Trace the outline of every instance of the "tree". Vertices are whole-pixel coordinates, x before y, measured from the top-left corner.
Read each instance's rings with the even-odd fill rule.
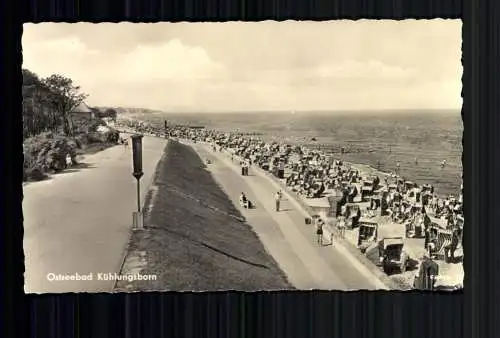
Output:
[[[58,74],[54,74],[49,77],[42,80],[43,85],[48,91],[48,95],[44,98],[47,104],[49,105],[57,112],[63,123],[63,130],[66,135],[70,135],[72,132],[69,121],[69,114],[88,97],[88,95],[80,92],[80,86],[74,85],[72,79],[63,76]]]
[[[58,124],[58,120],[54,111],[44,103],[44,98],[49,93],[47,89],[36,74],[26,69],[22,69],[23,81],[22,91],[23,99],[23,133],[24,137],[29,137],[48,130],[55,130]]]
[[[117,111],[111,108],[107,108],[109,109],[106,109],[103,115],[105,117],[112,119],[114,121],[116,121],[117,115]]]
[[[25,86],[29,86],[38,85],[40,84],[40,80],[38,76],[34,73],[30,71],[27,69],[22,69],[23,81],[23,87]]]

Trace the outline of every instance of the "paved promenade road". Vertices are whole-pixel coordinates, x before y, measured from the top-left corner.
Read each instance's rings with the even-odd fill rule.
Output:
[[[316,243],[314,228],[304,224],[304,211],[299,209],[299,205],[291,200],[283,200],[282,205],[283,211],[275,212],[274,207],[274,194],[277,190],[270,178],[258,173],[251,168],[249,177],[241,177],[238,163],[233,163],[226,153],[212,152],[207,145],[189,143],[203,159],[210,159],[213,163],[207,166],[222,187],[237,205],[239,196],[242,191],[257,205],[256,209],[242,211],[248,222],[253,228],[265,246],[267,251],[271,254],[288,277],[290,282],[299,289],[356,290],[363,289],[367,290],[388,289],[378,279],[337,244],[321,246]],[[325,244],[330,243],[330,239],[325,235]]]
[[[116,146],[86,157],[84,162],[89,168],[73,169],[54,176],[48,180],[25,185],[23,206],[24,220],[25,282],[25,293],[90,292],[111,291],[115,281],[98,280],[97,273],[118,273],[120,268],[132,226],[132,212],[136,210],[136,187],[135,180],[131,174],[132,168],[131,147]],[[152,137],[143,137],[143,167],[144,175],[141,181],[142,203],[152,179],[158,162],[163,154],[166,140]],[[93,273],[93,281],[49,281],[47,277],[48,273],[61,274],[86,274]]]

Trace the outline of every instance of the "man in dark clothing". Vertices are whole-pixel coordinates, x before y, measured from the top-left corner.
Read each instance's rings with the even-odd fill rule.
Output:
[[[316,228],[317,242],[319,245],[323,245],[323,230],[324,222],[320,217],[316,218]]]
[[[453,233],[451,243],[445,249],[445,256],[447,261],[453,261],[455,258],[455,252],[458,246],[459,242],[459,238],[460,234],[459,235],[459,230],[455,230]]]
[[[429,226],[425,226],[424,230],[425,232],[424,246],[427,250],[428,247],[429,242],[430,244],[430,228]]]

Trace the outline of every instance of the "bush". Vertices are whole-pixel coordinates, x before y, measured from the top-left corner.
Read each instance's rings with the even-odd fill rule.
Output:
[[[108,132],[107,131],[106,140],[109,143],[118,143],[119,139],[119,135],[120,135],[118,131],[113,129]]]
[[[99,125],[99,121],[98,121],[89,129],[95,129],[93,132],[80,134],[73,138],[52,134],[54,133],[44,133],[28,139],[24,141],[24,181],[35,180],[40,180],[46,178],[46,173],[56,173],[66,169],[67,165],[66,160],[67,155],[70,155],[74,164],[77,164],[77,154],[76,150],[83,148],[87,145],[102,145],[103,150],[110,144],[117,144],[119,139],[119,132],[108,127],[109,131],[101,132],[96,131]]]
[[[47,178],[47,176],[42,168],[38,166],[33,167],[25,169],[24,171],[24,175],[23,180],[26,181],[31,180],[35,181],[39,181]]]
[[[47,173],[60,172],[66,168],[66,158],[69,153],[72,159],[76,159],[76,151],[78,144],[73,139],[62,137],[50,138],[46,138],[47,135],[40,135],[35,137],[25,140],[24,165],[25,173],[24,171],[25,180],[39,180],[45,178]]]
[[[95,132],[87,134],[87,138],[88,144],[105,143],[117,144],[119,139],[119,132],[113,129],[110,130],[105,132]]]
[[[100,118],[94,118],[90,119],[86,118],[79,118],[71,120],[73,121],[73,130],[76,135],[96,132],[98,127],[100,126],[104,126],[106,125],[105,121]]]
[[[87,144],[97,144],[106,142],[105,138],[103,137],[102,133],[96,132],[92,132],[94,133],[89,133],[86,138]]]

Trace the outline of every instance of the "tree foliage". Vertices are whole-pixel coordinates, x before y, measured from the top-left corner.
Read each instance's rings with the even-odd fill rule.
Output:
[[[53,131],[57,130],[59,123],[59,118],[54,110],[49,107],[44,101],[44,99],[48,94],[48,90],[44,85],[40,78],[34,73],[24,68],[22,72],[23,78],[23,85],[22,89],[23,99],[23,134],[25,138],[38,134],[45,131]]]
[[[63,132],[67,135],[71,134],[72,130],[69,118],[70,112],[80,104],[87,98],[86,94],[80,92],[80,87],[73,84],[72,79],[56,74],[44,79],[39,78],[36,74],[26,69],[22,69],[23,81],[23,112],[24,138],[29,137],[45,131],[57,131],[62,128]]]
[[[117,114],[116,110],[112,109],[113,108],[109,108],[105,110],[102,117],[105,117],[115,119],[117,118]]]
[[[71,132],[69,117],[70,112],[83,102],[87,98],[86,94],[80,92],[80,87],[73,84],[72,79],[56,74],[55,74],[41,81],[49,91],[49,95],[47,95],[47,103],[59,113],[63,123],[64,133],[68,136]]]
[[[115,121],[116,121],[117,116],[118,114],[116,110],[112,108],[91,108],[91,109],[96,117],[109,119]]]

